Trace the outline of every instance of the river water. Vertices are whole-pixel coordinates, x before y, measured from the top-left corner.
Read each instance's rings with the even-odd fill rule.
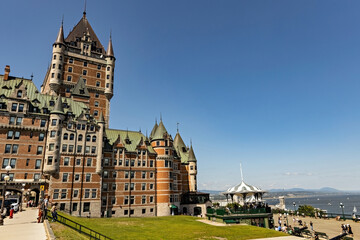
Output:
[[[325,196],[316,196],[296,198],[285,198],[286,210],[294,210],[293,202],[297,203],[296,204],[296,209],[301,205],[310,205],[316,208],[318,208],[329,211],[327,213],[337,213],[341,214],[342,210],[340,207],[340,203],[343,203],[344,207],[344,214],[352,214],[355,205],[357,209],[357,215],[360,215],[360,195],[327,195]],[[279,198],[273,199],[268,199],[264,200],[270,205],[275,205],[279,204]]]

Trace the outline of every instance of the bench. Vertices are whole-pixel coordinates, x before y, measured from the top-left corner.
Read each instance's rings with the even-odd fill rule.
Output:
[[[319,238],[328,239],[329,239],[329,238],[326,233],[320,232],[316,232],[315,230],[315,236],[316,234]]]
[[[311,238],[312,237],[312,233],[308,230],[304,229],[306,230],[302,230],[301,233],[303,237],[310,237]]]
[[[223,221],[227,224],[235,224],[240,223],[238,222],[240,221],[231,219],[227,219]]]

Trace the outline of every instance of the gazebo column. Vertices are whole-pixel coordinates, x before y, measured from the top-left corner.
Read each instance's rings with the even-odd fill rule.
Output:
[[[233,204],[233,198],[234,194],[230,194],[230,196]]]
[[[246,199],[247,193],[242,193],[243,199],[243,205],[244,207],[246,203]]]

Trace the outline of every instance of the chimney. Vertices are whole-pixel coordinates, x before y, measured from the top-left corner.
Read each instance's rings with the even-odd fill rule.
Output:
[[[7,80],[8,80],[10,71],[10,66],[8,65],[6,65],[5,70],[4,78],[2,79]]]

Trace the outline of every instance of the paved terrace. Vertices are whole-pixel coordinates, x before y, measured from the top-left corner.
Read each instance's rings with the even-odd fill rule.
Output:
[[[35,208],[24,208],[24,211],[15,213],[13,219],[7,217],[4,221],[4,225],[0,227],[0,233],[1,239],[28,240],[47,240],[45,229],[43,223],[37,223],[37,216],[38,210]]]

